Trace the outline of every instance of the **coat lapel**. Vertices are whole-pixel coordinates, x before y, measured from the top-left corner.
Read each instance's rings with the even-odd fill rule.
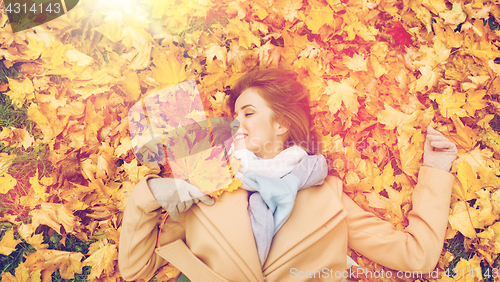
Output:
[[[339,186],[326,181],[323,185],[316,187],[311,187],[300,191],[297,195],[295,205],[289,218],[276,234],[273,240],[269,255],[262,269],[268,273],[277,268],[291,258],[303,251],[309,245],[300,244],[305,238],[316,232],[322,232],[326,234],[340,222],[347,214],[336,191],[343,187],[331,187],[330,185]]]
[[[220,238],[220,244],[248,278],[251,281],[262,281],[262,271],[253,234],[250,220],[247,209],[249,192],[241,188],[229,193],[224,193],[216,200],[216,204],[212,206],[208,206],[201,204],[197,205],[200,209],[194,208],[193,211],[199,219],[213,234],[215,238]]]
[[[220,238],[219,243],[238,265],[243,273],[247,276],[250,281],[263,281],[263,271],[269,273],[280,266],[291,258],[303,251],[309,245],[299,244],[306,238],[315,232],[327,233],[339,223],[347,214],[343,207],[338,191],[342,189],[335,181],[326,181],[323,185],[302,190],[297,195],[295,205],[289,218],[274,237],[268,258],[262,268],[260,264],[250,221],[247,209],[249,192],[242,189],[238,189],[230,193],[225,193],[217,199],[217,203],[211,207],[201,204],[192,210],[199,219],[213,234],[215,238]]]

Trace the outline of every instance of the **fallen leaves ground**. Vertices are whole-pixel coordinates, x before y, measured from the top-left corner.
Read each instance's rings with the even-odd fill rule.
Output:
[[[411,207],[411,194],[422,159],[426,127],[431,124],[458,145],[459,157],[453,164],[452,172],[455,176],[446,245],[438,264],[440,277],[456,268],[460,271],[457,281],[494,281],[495,270],[499,268],[500,238],[500,76],[500,5],[496,0],[402,0],[347,1],[334,0],[174,1],[144,0],[113,5],[105,1],[83,0],[66,15],[38,27],[14,34],[10,32],[6,14],[0,15],[0,151],[0,208],[2,281],[60,281],[67,278],[76,281],[121,281],[116,265],[121,218],[130,191],[141,178],[150,173],[171,176],[168,166],[139,164],[134,156],[128,129],[128,109],[143,97],[157,90],[187,80],[196,79],[204,107],[208,116],[228,116],[224,107],[225,93],[235,80],[252,67],[278,67],[296,70],[311,92],[315,126],[322,132],[324,149],[330,165],[330,174],[339,176],[345,184],[345,190],[357,203],[400,228],[407,226],[406,216]],[[175,269],[165,266],[155,279],[166,281],[178,274]],[[352,252],[360,265],[377,270],[384,268]],[[462,277],[462,270],[467,274],[473,269],[474,276]],[[433,281],[450,281],[444,277]]]

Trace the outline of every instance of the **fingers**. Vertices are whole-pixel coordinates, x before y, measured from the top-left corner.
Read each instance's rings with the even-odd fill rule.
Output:
[[[205,195],[201,197],[198,199],[206,205],[210,206],[215,204],[215,200],[209,196],[207,195]]]
[[[455,146],[452,142],[448,141],[434,141],[430,143],[431,146],[435,148],[449,150],[453,149]]]
[[[188,183],[186,183],[186,189],[188,192],[191,198],[192,199],[199,198],[205,195],[199,188],[195,186]]]
[[[427,133],[429,134],[440,135],[442,136],[442,133],[436,130],[431,126],[429,125],[427,129]]]
[[[168,208],[167,211],[168,212],[171,219],[175,221],[177,221],[179,218],[179,213],[176,207],[170,210]]]

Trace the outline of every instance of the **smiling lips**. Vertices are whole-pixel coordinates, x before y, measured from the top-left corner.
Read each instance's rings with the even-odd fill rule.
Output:
[[[248,136],[246,135],[248,134],[238,133],[234,135],[233,138],[235,142],[239,140],[243,139]]]

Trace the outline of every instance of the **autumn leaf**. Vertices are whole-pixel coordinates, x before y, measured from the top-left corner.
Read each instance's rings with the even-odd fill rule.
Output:
[[[14,79],[9,79],[8,78],[10,91],[9,90],[6,94],[11,98],[13,102],[17,107],[21,107],[23,103],[30,99],[34,99],[34,90],[32,81],[28,78],[26,78],[21,81],[18,81]]]
[[[443,92],[442,94],[432,93],[429,97],[434,100],[439,104],[439,109],[442,116],[446,118],[450,117],[455,114],[458,117],[462,117],[467,116],[467,112],[463,107],[466,101],[465,93],[453,93],[453,88],[449,85]]]
[[[454,28],[465,21],[467,17],[467,15],[463,12],[461,3],[456,3],[456,1],[453,5],[452,9],[439,13],[439,16],[444,19],[444,23],[447,24],[452,25]]]
[[[393,21],[393,27],[389,29],[385,32],[392,35],[397,44],[406,47],[412,44],[412,41],[411,36],[402,25],[401,22],[397,21]]]
[[[468,91],[465,105],[463,107],[466,111],[468,115],[473,117],[474,116],[476,111],[484,108],[488,105],[486,101],[482,98],[486,95],[486,90],[480,90],[478,91]]]
[[[403,113],[386,104],[385,109],[381,111],[377,114],[377,118],[380,123],[385,125],[385,129],[391,129],[398,128],[404,125],[406,125],[416,120],[417,112],[412,113],[411,115]]]
[[[58,233],[61,233],[60,229],[62,225],[66,232],[71,233],[77,224],[77,219],[64,205],[55,203],[41,203],[40,209],[35,209],[30,212],[30,214],[32,217],[32,224],[35,229],[41,224],[45,224],[53,229]]]
[[[23,224],[18,227],[18,232],[25,241],[36,249],[38,250],[47,248],[49,244],[43,244],[43,234],[34,234],[35,230],[35,228],[30,224]]]
[[[335,114],[336,112],[340,110],[342,103],[349,113],[353,114],[357,113],[359,105],[357,98],[356,91],[354,87],[357,84],[355,80],[349,78],[347,79],[343,79],[340,83],[329,80],[328,85],[325,90],[325,94],[329,95],[329,99],[327,103],[331,114]]]
[[[1,194],[5,194],[9,192],[10,190],[14,189],[17,183],[17,180],[10,175],[6,173],[4,173],[4,174],[0,176],[0,183],[2,183],[1,187],[0,188],[0,192]]]
[[[477,213],[476,209],[472,209],[467,207],[465,202],[462,201],[455,204],[452,213],[449,217],[449,222],[452,228],[459,231],[465,236],[471,238],[475,238],[476,236],[475,228],[480,228],[480,224],[477,220]]]
[[[173,52],[161,52],[153,49],[152,55],[153,59],[154,66],[155,66],[152,70],[153,78],[158,85],[162,87],[169,86],[179,83],[187,79],[188,77],[183,67]]]
[[[206,150],[199,153],[190,155],[180,159],[176,159],[169,162],[174,177],[178,179],[182,179],[198,187],[202,192],[210,193],[227,186],[233,182],[232,176],[227,165],[227,161],[224,156],[224,152],[221,147],[215,147],[214,149]],[[214,152],[215,156],[211,157]],[[220,153],[216,153],[217,150]]]
[[[43,263],[42,266],[43,269],[51,274],[57,270],[59,270],[60,278],[67,279],[74,279],[74,273],[82,274],[82,269],[83,265],[81,261],[83,259],[84,255],[80,253],[63,251],[53,250],[43,249],[45,250],[39,250],[35,253],[31,255],[35,256],[34,259],[39,261]]]
[[[7,256],[11,254],[15,249],[15,248],[20,241],[21,243],[21,240],[15,240],[14,237],[14,231],[11,229],[5,233],[1,241],[0,242],[0,254]]]
[[[457,177],[461,185],[461,189],[457,192],[461,200],[467,201],[477,197],[475,191],[480,189],[479,182],[475,173],[473,172],[471,167],[468,162],[464,160],[458,164],[457,173]]]
[[[39,173],[38,169],[35,175],[36,176],[30,177],[30,180],[31,188],[34,192],[33,199],[35,201],[40,201],[45,202],[47,197],[50,195],[44,191],[46,191],[46,186],[53,184],[52,183],[52,179],[47,177],[42,177],[44,178],[39,181]],[[45,183],[42,187],[41,183]]]
[[[169,281],[169,279],[174,279],[178,277],[180,273],[180,271],[176,268],[174,267],[169,264],[163,266],[160,270],[156,277],[159,281]]]
[[[354,54],[352,58],[350,57],[345,57],[343,63],[350,69],[354,71],[367,71],[367,60],[365,59],[363,54]]]
[[[112,276],[114,272],[115,261],[118,259],[118,255],[117,250],[115,245],[106,245],[97,250],[93,254],[83,261],[83,265],[92,267],[91,273],[89,274],[88,279],[91,280],[99,278],[103,275],[108,276]]]
[[[31,271],[26,267],[24,263],[21,263],[15,270],[15,274],[14,276],[8,272],[3,272],[1,277],[2,281],[9,282],[41,282],[41,271],[39,270],[35,270]]]

